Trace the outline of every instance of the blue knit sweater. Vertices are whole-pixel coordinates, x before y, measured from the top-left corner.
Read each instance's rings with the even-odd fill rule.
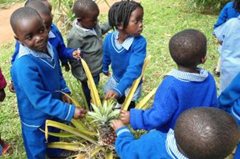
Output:
[[[135,139],[134,137],[127,127],[122,127],[116,131],[117,135],[117,138],[115,144],[116,151],[118,155],[121,159],[189,159],[186,157],[178,150],[173,130],[171,130],[167,133],[163,133],[159,131],[154,130],[149,132],[149,133],[142,135],[139,139]]]
[[[234,7],[234,2],[230,1],[232,2],[228,2],[221,11],[220,13],[217,21],[214,25],[214,29],[221,25],[231,18],[238,17],[240,15],[240,11],[239,13]]]
[[[66,48],[63,38],[60,32],[57,27],[53,24],[51,25],[51,29],[49,33],[49,39],[48,39],[54,49],[55,48],[57,50],[60,61],[61,59],[62,64],[66,64],[67,63],[67,59],[73,59],[73,58],[72,54],[75,49],[70,48]],[[12,64],[15,60],[17,56],[21,45],[20,44],[18,41],[16,41],[14,53],[13,53],[11,62]]]
[[[113,78],[119,83],[115,89],[114,89],[120,96],[124,95],[124,91],[129,87],[132,85],[133,81],[139,77],[142,71],[144,60],[146,56],[146,41],[144,37],[143,36],[133,37],[131,38],[134,38],[132,43],[130,47],[127,49],[123,47],[119,49],[116,45],[115,40],[117,35],[116,32],[112,32],[114,33],[109,33],[106,37],[104,41],[103,50],[103,72],[105,73],[109,71],[109,66],[111,63],[111,67],[113,72]]]
[[[21,121],[25,126],[32,127],[39,127],[44,124],[46,119],[51,119],[52,117],[56,117],[60,119],[69,121],[73,118],[75,110],[75,106],[60,101],[62,94],[56,91],[61,91],[67,92],[69,91],[63,78],[60,69],[59,61],[57,53],[55,49],[53,49],[51,45],[48,45],[48,52],[50,53],[51,57],[46,54],[42,53],[37,53],[23,46],[22,47],[23,50],[19,53],[18,57],[13,64],[11,70],[11,76],[13,81],[14,87],[16,91],[19,113]]]
[[[190,108],[202,106],[217,106],[217,99],[216,88],[214,79],[211,74],[204,70],[200,70],[200,74],[183,72],[176,70],[174,70],[165,77],[158,89],[155,96],[153,105],[149,110],[130,109],[130,122],[131,126],[135,129],[144,129],[148,130],[155,129],[159,130],[163,132],[167,132],[171,128],[173,129],[176,121],[179,115],[184,111]]]

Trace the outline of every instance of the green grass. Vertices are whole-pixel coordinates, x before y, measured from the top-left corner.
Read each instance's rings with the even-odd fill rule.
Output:
[[[216,64],[218,55],[217,50],[217,46],[212,35],[212,27],[216,20],[217,16],[205,15],[188,11],[183,1],[179,0],[143,0],[142,3],[145,11],[144,20],[144,30],[143,34],[146,38],[148,43],[147,51],[152,57],[150,65],[148,66],[144,77],[143,94],[149,92],[152,88],[157,87],[166,73],[176,66],[175,65],[169,54],[168,47],[168,42],[171,36],[177,32],[187,28],[193,28],[201,30],[207,37],[208,41],[208,55],[207,53],[208,61],[202,66],[211,72]],[[26,158],[22,142],[20,124],[17,108],[15,94],[10,93],[6,88],[7,97],[4,102],[0,104],[0,129],[2,138],[7,140],[13,146],[13,154],[4,158]],[[1,52],[0,55],[0,65],[8,81],[10,81],[9,71],[10,67],[10,62],[12,51],[13,53],[14,41],[13,43],[3,44],[0,47]],[[68,73],[64,72],[66,81],[73,84],[77,81],[72,76],[70,72]],[[100,85],[100,89],[106,80],[105,76]]]

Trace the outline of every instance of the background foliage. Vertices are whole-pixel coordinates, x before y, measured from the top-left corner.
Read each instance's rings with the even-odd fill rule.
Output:
[[[215,39],[212,35],[212,29],[217,17],[216,15],[209,15],[201,14],[193,10],[189,10],[186,1],[178,0],[142,0],[142,4],[144,8],[145,15],[144,16],[144,28],[143,35],[148,41],[147,53],[153,55],[150,63],[146,69],[143,86],[143,95],[145,95],[153,89],[158,86],[162,79],[172,68],[176,67],[169,54],[168,47],[168,42],[171,36],[177,32],[187,28],[194,28],[203,32],[206,36],[208,40],[208,47],[207,60],[203,67],[211,72],[216,65],[218,56],[217,49],[217,44],[215,43]],[[1,136],[11,144],[14,150],[12,155],[2,157],[8,159],[22,159],[26,158],[22,141],[20,123],[17,108],[15,94],[10,93],[7,88],[6,90],[7,96],[4,102],[0,103],[0,128]],[[14,42],[8,43],[0,44],[0,65],[4,74],[9,82],[10,80],[10,75],[9,71],[11,66],[10,63],[11,56],[14,48]],[[71,84],[76,91],[78,90],[77,83],[69,71],[64,73],[65,78],[69,86]],[[99,89],[105,84],[106,78],[105,76],[101,75],[101,79]],[[102,14],[100,20],[106,18],[107,14]],[[57,18],[57,14],[55,14],[53,18]],[[52,2],[55,7],[54,1],[56,0],[52,0]],[[218,77],[214,79],[218,81]]]
[[[187,0],[188,2],[189,8],[193,9],[191,10],[196,10],[202,12],[210,14],[216,13],[228,2],[230,1],[228,0]]]

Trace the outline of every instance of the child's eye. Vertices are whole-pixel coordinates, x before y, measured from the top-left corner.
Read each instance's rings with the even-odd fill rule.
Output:
[[[32,39],[32,35],[28,35],[27,37],[26,35],[26,40],[31,40]]]

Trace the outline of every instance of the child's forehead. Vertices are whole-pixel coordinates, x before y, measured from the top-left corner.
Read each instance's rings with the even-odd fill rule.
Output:
[[[20,19],[19,18],[18,23],[17,21],[15,28],[16,26],[16,30],[25,30],[23,29],[28,28],[32,26],[38,26],[43,24],[42,19],[39,17],[32,16],[32,17]]]

